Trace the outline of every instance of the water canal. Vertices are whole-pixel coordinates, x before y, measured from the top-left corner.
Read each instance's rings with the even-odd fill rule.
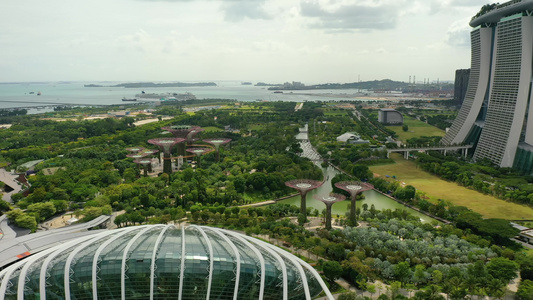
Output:
[[[367,204],[369,209],[373,205],[377,210],[388,209],[394,210],[397,209],[402,209],[407,211],[411,214],[420,218],[423,223],[430,222],[434,219],[419,212],[405,206],[373,190],[363,192],[365,199],[357,201],[357,207],[362,209],[363,204]],[[317,166],[321,167],[323,173],[326,180],[322,186],[312,191],[308,192],[307,197],[307,207],[312,207],[321,211],[325,208],[325,204],[313,198],[316,195],[327,195],[332,192],[331,179],[340,172],[330,166],[324,168],[320,166],[320,162],[316,161]],[[301,148],[304,150],[302,155],[311,159],[316,159],[321,156],[313,149],[308,141],[307,132],[307,126],[300,129],[301,132],[297,135],[297,139],[299,139]],[[334,219],[337,215],[344,216],[346,212],[349,212],[349,206],[350,202],[348,198],[347,200],[333,204],[332,208],[332,212]],[[279,201],[279,203],[285,203],[298,206],[300,205],[300,196],[296,196]]]

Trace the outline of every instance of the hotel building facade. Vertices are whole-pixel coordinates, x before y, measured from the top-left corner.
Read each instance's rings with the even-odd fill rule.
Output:
[[[533,172],[533,119],[529,121],[529,116],[533,117],[533,105],[530,105],[531,95],[533,44],[533,0],[514,0],[498,5],[487,6],[471,20],[471,68],[468,88],[460,110],[456,119],[442,140],[444,145],[463,144],[475,144],[473,160],[487,159],[501,167],[513,167],[529,173]]]

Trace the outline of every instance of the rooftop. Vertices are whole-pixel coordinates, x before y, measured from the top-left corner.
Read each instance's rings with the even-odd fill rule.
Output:
[[[483,24],[497,23],[503,18],[509,16],[528,10],[533,10],[533,0],[512,0],[499,5],[495,5],[493,9],[488,9],[484,12],[480,12],[480,15],[472,19],[469,25],[472,27],[476,27]]]

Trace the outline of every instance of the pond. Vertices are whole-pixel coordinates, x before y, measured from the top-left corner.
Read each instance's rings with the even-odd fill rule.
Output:
[[[407,211],[411,214],[420,218],[423,223],[430,222],[434,219],[417,211],[403,205],[388,197],[383,195],[378,192],[373,190],[362,192],[365,197],[363,200],[358,200],[356,206],[362,210],[362,205],[366,203],[370,209],[372,203],[377,210],[388,209],[394,210],[397,209],[402,209]],[[316,195],[327,195],[332,192],[331,181],[339,172],[334,168],[329,166],[326,168],[321,167],[326,180],[322,186],[309,192],[306,197],[307,207],[312,207],[319,210],[320,212],[325,208],[325,204],[313,198]],[[332,214],[334,218],[337,215],[343,216],[347,212],[349,212],[350,199],[333,204],[332,209]],[[309,142],[301,141],[300,145],[304,151],[302,155],[311,159],[315,159],[320,156],[317,152],[313,150]],[[285,203],[300,206],[300,195],[279,201],[277,203]],[[297,136],[297,139],[302,140],[307,140],[307,133],[300,132]],[[307,126],[299,130],[301,131],[307,131]],[[320,168],[320,161],[315,162]]]

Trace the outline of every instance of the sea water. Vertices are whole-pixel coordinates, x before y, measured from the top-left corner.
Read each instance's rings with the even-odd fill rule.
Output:
[[[355,89],[331,90],[305,90],[283,91],[283,93],[275,93],[267,87],[248,85],[242,85],[240,81],[218,81],[216,86],[192,87],[131,88],[115,87],[84,87],[85,84],[94,84],[110,86],[121,82],[46,82],[24,83],[0,83],[0,109],[15,108],[21,107],[30,108],[35,111],[36,107],[66,105],[79,105],[83,106],[100,105],[123,104],[122,98],[134,98],[143,91],[147,93],[191,93],[199,99],[233,99],[239,101],[291,101],[295,102],[308,101],[365,100],[358,98],[361,94],[359,90]]]

